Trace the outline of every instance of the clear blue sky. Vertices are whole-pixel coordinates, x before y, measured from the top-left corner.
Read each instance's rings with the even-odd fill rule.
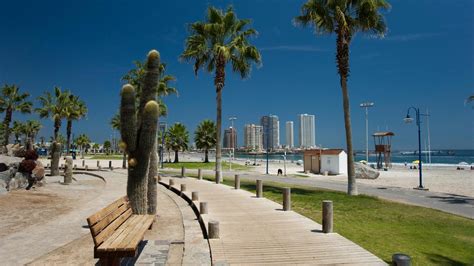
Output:
[[[150,49],[158,49],[169,70],[178,80],[175,85],[180,91],[179,99],[172,96],[166,99],[169,109],[168,122],[184,122],[192,132],[200,120],[207,118],[215,119],[215,93],[211,74],[200,71],[198,78],[193,75],[192,65],[180,63],[177,58],[183,50],[187,24],[204,18],[206,7],[212,5],[222,8],[232,4],[240,18],[251,18],[260,35],[252,42],[260,48],[263,56],[263,66],[252,71],[251,78],[243,81],[236,75],[229,72],[223,95],[223,109],[224,125],[228,126],[227,116],[234,115],[238,117],[236,123],[241,143],[243,124],[257,123],[262,115],[271,113],[280,116],[281,137],[284,141],[284,122],[290,120],[296,121],[298,113],[316,114],[316,142],[327,147],[345,147],[341,92],[335,64],[335,36],[315,36],[310,29],[295,28],[291,19],[298,14],[302,0],[181,1],[87,1],[3,1],[0,19],[0,83],[13,83],[30,92],[34,98],[56,86],[71,90],[87,102],[89,109],[88,119],[74,124],[75,135],[86,132],[96,141],[101,142],[112,134],[108,123],[118,107],[121,76],[131,68],[134,60],[143,59]],[[366,99],[376,102],[376,107],[370,110],[370,131],[388,129],[395,132],[394,149],[416,149],[416,126],[402,123],[407,109],[411,104],[429,110],[432,115],[430,122],[433,148],[474,148],[474,109],[464,105],[464,100],[474,92],[473,0],[391,0],[392,8],[386,15],[389,31],[385,39],[381,40],[358,35],[354,38],[351,48],[351,75],[349,80],[354,144],[356,148],[364,148],[365,139],[364,113],[358,105]],[[50,136],[53,130],[51,121],[45,121],[40,136]],[[15,114],[17,120],[27,117]]]

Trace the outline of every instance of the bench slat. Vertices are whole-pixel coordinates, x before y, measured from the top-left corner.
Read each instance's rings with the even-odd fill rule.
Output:
[[[104,243],[97,248],[97,249],[101,251],[113,251],[113,246],[114,248],[115,243],[122,241],[127,235],[127,230],[138,220],[139,216],[133,215],[107,239],[103,242]]]
[[[103,230],[111,223],[121,215],[122,215],[130,208],[129,204],[123,204],[117,209],[116,209],[108,215],[106,216],[90,228],[93,236],[96,236]]]
[[[144,216],[141,223],[130,239],[121,243],[120,244],[117,250],[120,251],[132,251],[136,249],[141,240],[143,240],[145,234],[153,222],[155,218],[151,215],[147,215],[145,216]]]
[[[90,227],[94,225],[106,216],[122,205],[128,203],[128,198],[129,197],[125,196],[118,199],[109,205],[97,212],[87,218],[87,221]]]
[[[120,216],[109,225],[97,235],[94,239],[95,245],[98,246],[101,244],[114,233],[114,231],[122,225],[132,214],[132,210],[128,209],[124,214]]]

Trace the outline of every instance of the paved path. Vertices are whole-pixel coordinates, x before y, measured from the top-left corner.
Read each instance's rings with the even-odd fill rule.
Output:
[[[174,178],[175,182],[174,188],[179,190],[181,184],[186,184],[186,194],[190,199],[192,191],[199,191],[199,201],[208,202],[209,214],[203,214],[202,218],[205,224],[212,219],[220,222],[220,239],[210,239],[212,261],[215,265],[238,264],[246,265],[251,264],[338,264],[365,265],[386,265],[383,261],[359,246],[336,233],[325,234],[321,232],[321,225],[303,216],[291,211],[285,212],[281,211],[282,206],[264,198],[256,198],[250,193],[243,190],[236,190],[228,186],[215,184],[211,182],[188,178]],[[168,184],[168,177],[162,177],[162,182]],[[193,202],[199,206],[198,202]]]
[[[397,187],[382,186],[373,186],[359,183],[358,186],[359,193],[398,202],[430,208],[440,210],[445,212],[462,216],[467,218],[474,219],[474,198],[466,196],[445,193],[426,191],[422,191]],[[264,175],[256,173],[234,172],[224,172],[225,177],[229,177],[235,174],[240,174],[242,180],[252,180],[261,179],[267,181],[280,182],[280,183],[326,189],[345,192],[347,191],[347,183],[338,181],[332,181],[318,180],[315,178],[305,178],[285,177],[270,175]],[[211,175],[215,172],[209,170],[202,173]],[[197,172],[197,170],[187,170],[188,172]]]

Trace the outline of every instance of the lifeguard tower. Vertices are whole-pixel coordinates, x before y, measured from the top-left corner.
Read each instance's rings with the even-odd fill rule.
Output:
[[[391,156],[391,140],[395,133],[391,132],[376,132],[373,134],[374,140],[377,165],[377,169],[387,168],[391,168],[392,167]],[[385,165],[385,167],[383,167],[383,162]]]

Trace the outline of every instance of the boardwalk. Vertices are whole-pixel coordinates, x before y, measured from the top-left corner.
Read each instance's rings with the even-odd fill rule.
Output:
[[[292,211],[286,212],[282,211],[282,206],[264,198],[257,198],[251,193],[241,190],[236,190],[227,186],[190,178],[174,178],[175,182],[174,188],[179,190],[181,184],[186,184],[186,195],[191,198],[191,191],[199,191],[199,201],[208,202],[209,214],[202,215],[205,225],[210,220],[220,221],[220,239],[210,239],[212,260],[215,265],[230,264],[330,264],[373,265],[386,265],[383,261],[364,249],[336,233],[326,234],[321,233],[321,226],[313,221]],[[162,177],[162,183],[168,184],[168,178]]]

